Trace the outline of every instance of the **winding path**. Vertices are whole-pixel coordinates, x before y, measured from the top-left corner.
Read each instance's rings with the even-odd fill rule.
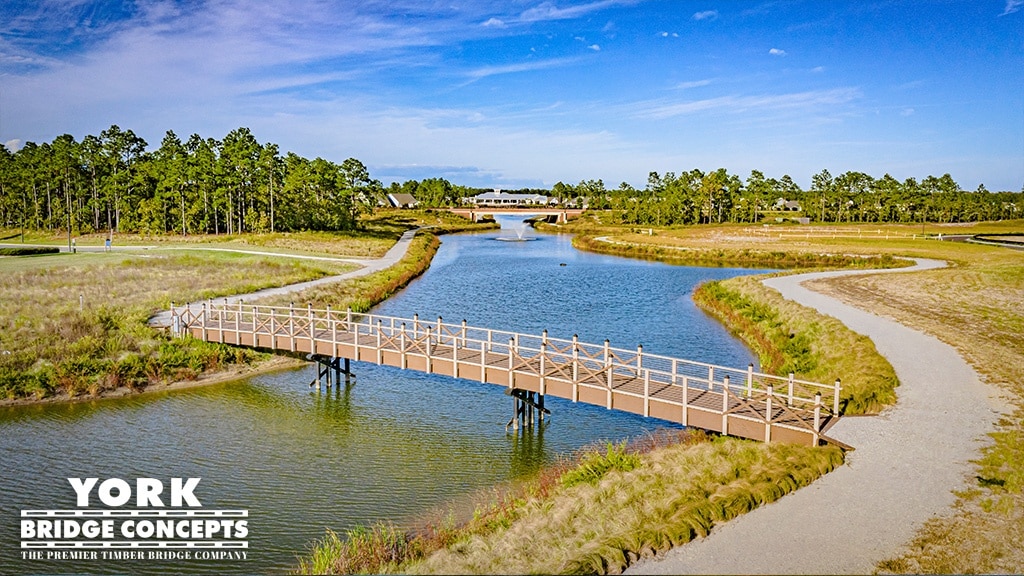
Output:
[[[222,249],[207,249],[209,250],[234,251],[306,259],[323,259],[363,264],[361,268],[341,274],[274,288],[269,288],[246,294],[217,298],[217,302],[232,304],[242,301],[249,301],[260,298],[297,292],[320,285],[335,283],[344,280],[365,276],[375,272],[383,270],[395,264],[404,257],[418,229],[414,229],[405,232],[383,257],[375,259],[327,258],[297,255]],[[169,310],[158,313],[149,319],[150,326],[167,327],[171,325],[171,314]],[[184,305],[188,307],[201,307],[204,302],[195,302]]]
[[[898,554],[928,518],[948,513],[955,500],[953,490],[965,488],[973,467],[969,461],[977,457],[1002,410],[994,389],[982,384],[977,374],[952,347],[930,336],[802,287],[802,282],[814,279],[866,273],[862,271],[841,271],[776,277],[763,281],[785,297],[839,319],[854,331],[872,338],[879,352],[893,365],[900,382],[897,404],[875,417],[848,417],[841,420],[828,434],[855,447],[843,466],[805,488],[715,528],[708,537],[669,551],[661,558],[643,561],[626,571],[633,574],[872,573],[878,562]],[[914,267],[879,272],[901,272],[945,267],[942,261],[917,259]]]

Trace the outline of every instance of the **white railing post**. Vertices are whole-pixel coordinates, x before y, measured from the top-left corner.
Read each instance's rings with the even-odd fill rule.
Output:
[[[407,368],[406,343],[406,325],[403,321],[401,324],[401,329],[399,339],[400,355],[400,366],[403,370]]]
[[[840,400],[841,380],[837,378],[834,384],[834,391],[833,414],[838,416],[840,407]]]
[[[413,328],[412,337],[414,341],[418,338],[418,334],[419,322],[418,313],[414,313],[413,318]]]
[[[288,328],[290,339],[290,349],[293,353],[296,351],[295,340],[294,315],[294,306],[293,302],[289,302],[289,321]]]
[[[572,402],[578,402],[579,394],[579,384],[580,380],[579,375],[579,356],[578,337],[574,333],[572,343]]]
[[[252,307],[252,332],[253,346],[258,348],[258,342],[257,319],[257,308],[254,304]]]
[[[338,338],[337,337],[337,321],[333,318],[331,306],[328,304],[326,307],[326,317],[329,324],[330,324],[331,330],[332,347],[335,352],[337,351]]]
[[[442,331],[443,322],[442,317],[438,315],[437,322],[436,330],[437,336],[437,345],[439,346],[443,344],[443,329]]]
[[[382,320],[378,319],[377,323],[376,354],[376,359],[378,365],[382,364],[382,335],[383,329]]]
[[[753,363],[748,364],[746,382],[746,395],[748,399],[752,396],[753,384]]]
[[[467,321],[463,318],[461,325],[461,346],[463,349],[466,345],[467,339]]]
[[[350,306],[346,309],[346,330],[351,332],[352,328],[352,310]]]
[[[773,396],[774,392],[773,387],[770,383],[767,387],[766,410],[765,443],[771,443],[771,425],[773,418]]]
[[[487,352],[491,352],[493,348],[492,334],[492,330],[488,328],[487,333]]]
[[[310,345],[310,353],[316,354],[314,339],[314,335],[315,331],[314,326],[314,318],[312,306],[311,301],[307,303],[308,319],[308,330]]]
[[[514,337],[510,337],[508,347],[508,387],[510,390],[514,388],[514,373],[513,369],[514,363],[513,350],[515,345],[515,341]]]
[[[688,425],[688,377],[684,375],[682,385],[682,419],[681,423],[684,427]]]
[[[572,341],[572,378],[574,385],[574,396],[573,401],[577,402],[577,386],[579,379],[579,357],[578,336],[574,333]]]
[[[609,340],[607,338],[604,343],[604,358],[607,374],[607,388],[606,407],[608,410],[612,409],[613,401],[613,375],[614,371],[611,363],[610,344]]]
[[[713,392],[714,386],[714,367],[709,365],[708,370],[708,390]]]
[[[788,394],[787,405],[792,407],[793,403],[794,393],[794,380],[795,374],[790,371],[788,379]]]
[[[270,320],[269,320],[271,339],[271,349],[277,349],[276,334],[276,326],[275,322],[276,318],[276,309],[272,307],[270,310]]]
[[[722,393],[723,397],[722,418],[722,429],[721,433],[724,435],[728,435],[728,425],[729,393],[730,379],[729,375],[725,375],[723,379],[723,389]]]
[[[643,365],[643,361],[642,363],[643,355],[643,348],[642,344],[637,346],[636,360],[637,366],[635,375],[639,378]]]
[[[649,418],[650,414],[650,369],[644,371],[644,416]]]
[[[545,362],[547,353],[546,334],[546,329],[544,332],[544,341],[541,342],[540,347],[540,352],[539,367],[540,371],[539,380],[539,394],[544,396],[546,389],[545,375],[546,373],[546,362]]]
[[[821,393],[817,392],[815,396],[813,430],[813,445],[817,447],[820,437],[820,414],[822,402],[821,401]]]
[[[486,383],[486,354],[490,351],[486,348],[489,348],[489,342],[487,343],[480,341],[480,379],[481,383]],[[440,331],[439,334],[440,337]]]

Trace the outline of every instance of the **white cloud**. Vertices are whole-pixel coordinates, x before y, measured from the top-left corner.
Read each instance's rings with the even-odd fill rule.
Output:
[[[18,151],[22,146],[22,141],[19,139],[13,139],[8,141],[3,144],[9,151],[13,153]]]
[[[1019,11],[1024,5],[1024,0],[1007,0],[1003,13],[1000,14],[1000,16],[1005,16]]]
[[[712,79],[702,79],[704,80],[691,81],[679,83],[675,87],[682,90],[706,86],[712,83]]]
[[[811,69],[812,74],[813,73],[822,73],[826,70],[824,66],[818,66]]]
[[[706,10],[708,11],[703,11],[693,14],[692,19],[699,21],[706,20],[715,20],[718,16],[718,12],[714,10]]]
[[[600,1],[564,8],[559,8],[552,2],[544,2],[521,13],[520,20],[527,22],[533,22],[547,20],[556,20],[577,18],[586,14],[620,4],[625,4],[632,3],[619,0],[600,0]]]
[[[916,109],[908,107],[901,110],[900,115],[904,117],[910,116],[914,114]]]
[[[506,28],[507,26],[504,21],[493,17],[482,23],[482,26],[486,27],[501,28]]]
[[[590,48],[588,49],[595,51],[600,51],[601,47],[597,44],[593,44],[587,47]]]
[[[768,51],[770,55],[779,56],[784,56],[787,54],[784,50],[776,48],[772,48]]]
[[[829,90],[820,90],[786,94],[747,96],[728,96],[681,102],[653,102],[641,103],[633,113],[636,117],[656,120],[715,110],[733,113],[742,113],[754,110],[758,111],[773,110],[803,110],[825,106],[831,106],[847,103],[861,96],[859,90],[852,88],[840,88]]]
[[[492,66],[479,68],[471,71],[467,74],[474,81],[491,76],[503,74],[515,73],[531,71],[563,66],[577,62],[578,58],[559,58],[549,60],[533,61],[501,66]]]
[[[662,37],[666,37],[666,38],[670,36],[676,38],[680,37],[678,33],[670,33],[666,31],[665,32],[661,32],[660,35]]]

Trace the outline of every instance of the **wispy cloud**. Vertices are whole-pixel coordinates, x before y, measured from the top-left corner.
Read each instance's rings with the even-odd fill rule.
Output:
[[[769,54],[775,56],[784,56],[787,54],[784,50],[776,48],[772,48],[769,50]]]
[[[497,18],[491,17],[486,21],[481,24],[485,27],[500,28],[506,28],[507,26],[505,22]]]
[[[1007,0],[1004,10],[999,16],[1005,16],[1019,11],[1024,5],[1024,0]]]
[[[701,21],[706,20],[713,20],[717,18],[719,14],[716,10],[708,10],[694,13],[692,17],[693,20]]]
[[[712,83],[712,79],[703,79],[701,80],[682,82],[676,85],[675,88],[683,90],[700,87],[706,86]]]
[[[533,22],[549,20],[558,20],[578,18],[587,14],[614,6],[634,3],[627,0],[601,0],[595,2],[562,8],[557,7],[553,2],[545,2],[524,11],[520,15],[520,19],[525,22]]]
[[[844,104],[852,101],[860,96],[859,90],[852,88],[840,88],[836,89],[800,92],[796,93],[771,95],[737,96],[732,95],[706,99],[670,103],[660,102],[651,102],[640,104],[634,113],[634,117],[652,119],[663,119],[715,110],[730,113],[741,113],[753,111],[806,109],[824,106]]]
[[[661,38],[662,37],[669,37],[678,38],[679,34],[674,32],[672,33],[665,31],[660,33]]]
[[[496,75],[508,74],[525,72],[545,69],[569,65],[578,62],[579,58],[571,57],[554,59],[524,62],[506,65],[482,67],[469,71],[466,75],[473,81]]]

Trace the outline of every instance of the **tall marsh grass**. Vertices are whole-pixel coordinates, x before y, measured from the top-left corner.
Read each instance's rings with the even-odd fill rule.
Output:
[[[758,354],[763,371],[784,375],[791,372],[801,379],[830,383],[839,378],[842,384],[841,398],[843,411],[847,414],[864,414],[877,412],[887,406],[895,403],[898,380],[892,367],[879,353],[871,340],[850,330],[837,320],[785,299],[775,291],[764,286],[758,277],[737,277],[731,279],[704,283],[694,293],[694,300],[700,307],[720,320]]]

